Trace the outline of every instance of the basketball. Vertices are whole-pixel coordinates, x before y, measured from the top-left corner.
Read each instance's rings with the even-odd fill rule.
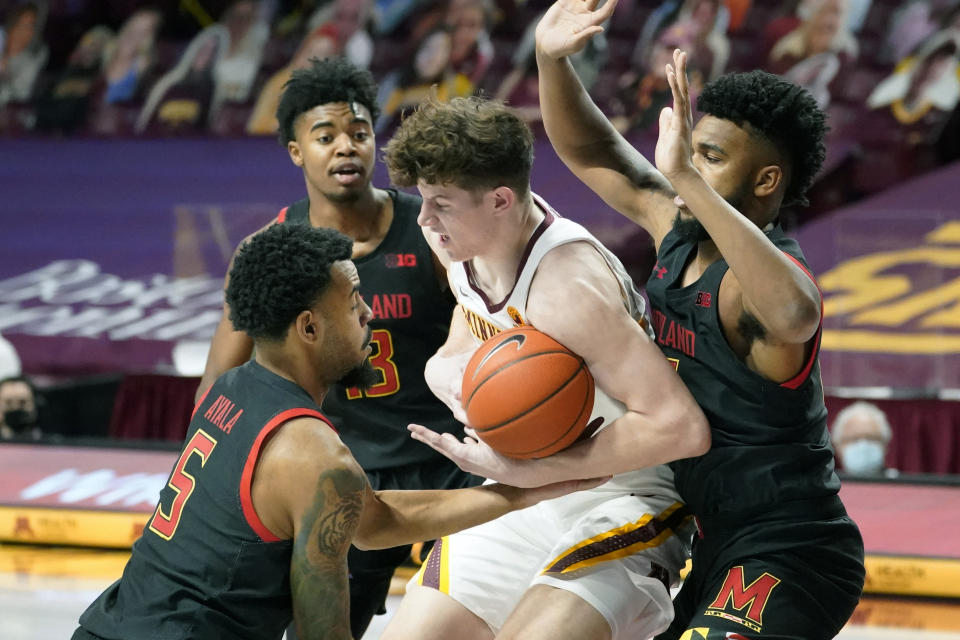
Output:
[[[484,442],[503,455],[518,458],[539,458],[549,456],[573,444],[581,435],[588,422],[594,403],[594,381],[584,361],[557,341],[529,326],[521,326],[500,333],[485,341],[468,362],[462,382],[462,400],[470,425]]]

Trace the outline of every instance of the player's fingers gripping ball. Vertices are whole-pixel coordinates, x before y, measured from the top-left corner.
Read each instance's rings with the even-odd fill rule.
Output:
[[[538,458],[551,455],[574,443],[581,435],[588,422],[594,402],[594,381],[584,361],[557,341],[529,326],[522,326],[499,333],[483,343],[467,364],[462,381],[462,401],[470,424],[480,439],[502,454],[517,458]]]

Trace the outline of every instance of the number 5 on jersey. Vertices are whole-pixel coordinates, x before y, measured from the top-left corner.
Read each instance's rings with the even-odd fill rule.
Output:
[[[400,387],[398,369],[392,358],[394,354],[391,332],[382,328],[372,331],[371,344],[375,347],[369,358],[370,362],[379,373],[382,380],[365,391],[353,386],[346,389],[347,398],[352,400],[364,397],[380,397],[392,395],[398,391]]]
[[[148,528],[165,540],[170,540],[176,531],[184,507],[195,487],[196,479],[185,470],[186,464],[193,455],[197,454],[200,458],[200,466],[204,466],[217,443],[218,442],[200,428],[194,435],[184,449],[174,468],[167,486],[171,488],[176,494],[167,512],[164,512],[164,504],[158,503],[157,509]]]

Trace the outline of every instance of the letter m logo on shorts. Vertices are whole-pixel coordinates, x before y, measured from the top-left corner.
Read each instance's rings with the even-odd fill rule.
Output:
[[[730,569],[724,582],[715,600],[708,608],[723,610],[729,605],[755,624],[762,626],[762,614],[772,589],[779,584],[781,580],[766,572],[746,587],[742,566],[736,566]],[[742,612],[749,607],[745,614]]]

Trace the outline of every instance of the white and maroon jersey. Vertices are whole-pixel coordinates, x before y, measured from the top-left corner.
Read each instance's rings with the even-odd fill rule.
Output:
[[[452,263],[448,269],[449,278],[454,292],[466,318],[467,324],[478,344],[501,331],[529,323],[526,317],[526,306],[532,282],[542,259],[551,249],[573,242],[586,242],[593,246],[603,257],[620,286],[624,306],[653,340],[654,336],[649,319],[645,315],[645,303],[619,259],[578,223],[563,218],[539,196],[533,194],[534,205],[544,213],[544,218],[529,240],[522,257],[514,287],[503,301],[491,301],[475,283],[469,261]],[[598,489],[633,491],[641,487],[649,495],[676,496],[671,471],[664,465],[618,475]],[[596,387],[594,405],[587,428],[595,434],[625,413],[625,406]],[[638,384],[643,384],[642,376],[638,375]]]

